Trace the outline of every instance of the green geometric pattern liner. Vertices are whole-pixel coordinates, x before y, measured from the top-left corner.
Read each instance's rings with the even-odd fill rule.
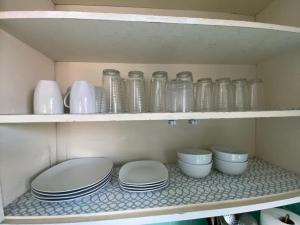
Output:
[[[300,176],[261,160],[255,159],[249,160],[248,169],[246,173],[240,176],[233,176],[225,175],[215,170],[213,170],[209,176],[201,179],[195,179],[183,175],[177,165],[173,164],[166,165],[169,170],[170,182],[169,187],[163,190],[153,192],[141,193],[129,193],[121,190],[118,184],[118,172],[119,168],[115,169],[111,183],[107,184],[104,188],[88,196],[75,200],[64,202],[54,202],[56,203],[41,202],[33,198],[30,192],[28,192],[18,198],[4,209],[6,216],[42,216],[65,215],[96,213],[115,211],[121,211],[135,209],[141,209],[189,204],[215,202],[227,200],[241,199],[281,193],[300,189]]]

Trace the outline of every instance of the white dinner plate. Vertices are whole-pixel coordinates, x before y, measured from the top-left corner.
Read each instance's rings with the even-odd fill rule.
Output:
[[[92,190],[86,191],[83,193],[71,196],[60,197],[54,198],[56,197],[43,197],[35,195],[32,191],[32,196],[36,199],[40,201],[51,202],[55,202],[68,201],[83,197],[87,196],[94,193],[95,192],[106,186],[107,182],[108,184],[110,180],[109,178],[107,181],[96,187],[91,189]]]
[[[123,184],[136,185],[144,185],[156,183],[163,181],[168,180],[168,171],[164,164],[158,161],[150,160],[143,160],[141,161],[136,161],[127,163],[121,167],[120,171],[119,172],[119,179]]]
[[[32,188],[37,191],[47,193],[61,193],[74,191],[91,186],[102,180],[109,174],[113,167],[113,163],[110,159],[104,158],[81,158],[79,159],[72,159],[61,163],[47,170],[36,177],[33,181],[31,185]]]
[[[35,195],[39,197],[47,197],[60,198],[74,196],[79,195],[86,192],[94,189],[100,186],[104,183],[105,183],[110,180],[111,180],[111,174],[105,178],[105,179],[98,183],[87,188],[79,190],[74,192],[70,192],[62,194],[61,193],[57,194],[53,193],[42,193],[37,191],[33,189],[31,189],[31,192]]]

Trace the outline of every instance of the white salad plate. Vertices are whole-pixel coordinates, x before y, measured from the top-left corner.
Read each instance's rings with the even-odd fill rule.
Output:
[[[34,189],[31,189],[31,192],[36,195],[42,197],[40,196],[47,197],[53,197],[57,198],[58,197],[73,196],[77,194],[83,193],[94,188],[96,188],[105,182],[112,177],[112,172],[110,172],[104,179],[97,183],[86,188],[79,189],[75,191],[70,192],[58,193],[50,193],[40,192]]]
[[[127,163],[121,167],[120,171],[119,172],[119,179],[122,184],[133,185],[145,185],[152,184],[165,181],[168,180],[168,171],[164,164],[158,161],[150,160],[143,160],[141,161],[136,161]]]
[[[31,184],[31,188],[38,192],[49,193],[61,193],[77,191],[82,189],[87,188],[100,182],[105,179],[112,170],[113,166],[113,162],[109,159],[105,158],[82,158],[78,159],[72,159],[61,163],[57,165],[52,167],[39,175],[35,178]]]
[[[135,185],[123,183],[119,180],[120,187],[121,186],[132,188],[132,187],[135,188],[142,188],[153,187],[161,185],[167,182],[169,180],[165,180],[161,182],[149,184],[143,185]]]
[[[129,192],[148,192],[160,190],[165,188],[168,187],[169,183],[168,180],[167,182],[161,185],[153,187],[147,188],[130,188],[122,186],[120,186],[122,190]]]

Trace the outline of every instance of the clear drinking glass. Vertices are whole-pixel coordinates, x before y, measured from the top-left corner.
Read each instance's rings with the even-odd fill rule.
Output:
[[[220,78],[222,79],[217,79],[215,84],[214,93],[215,110],[218,111],[224,111],[222,112],[230,111],[231,109],[232,95],[232,91],[231,80],[228,78]]]
[[[177,95],[177,82],[179,82],[175,79],[174,79],[167,82],[166,91],[167,92],[166,103],[167,111],[170,112],[177,112],[177,100],[178,102]]]
[[[98,87],[95,87],[96,104],[96,112],[99,113],[105,113],[106,111],[105,93],[105,91],[103,87],[96,86]]]
[[[128,111],[132,113],[138,113],[145,112],[146,110],[146,99],[145,86],[145,82],[143,72],[139,71],[130,71],[128,75],[127,92],[128,99],[127,97],[128,105]]]
[[[250,109],[254,111],[264,110],[265,108],[264,96],[263,81],[260,79],[256,79],[249,81],[250,97]]]
[[[212,79],[208,78],[202,78],[204,79],[199,79],[195,85],[196,93],[196,111],[212,111],[213,109],[213,84]]]
[[[106,112],[111,113],[120,113],[124,112],[124,98],[122,88],[122,83],[120,75],[120,73],[118,70],[110,69],[107,69],[103,70],[103,86],[105,91],[106,107]]]
[[[168,75],[167,72],[163,71],[157,71],[152,74],[151,82],[150,95],[150,111],[153,112],[165,112],[166,110],[166,87],[168,79]]]
[[[246,79],[236,79],[238,80],[233,80],[232,84],[233,86],[233,110],[236,111],[245,111],[249,110],[249,92],[248,83]]]
[[[194,93],[193,86],[194,88],[192,72],[188,71],[184,71],[176,74],[177,81],[177,107],[176,112],[189,112],[193,111],[194,105]]]

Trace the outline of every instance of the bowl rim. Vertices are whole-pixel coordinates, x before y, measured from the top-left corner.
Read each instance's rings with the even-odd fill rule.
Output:
[[[221,146],[212,146],[211,149],[213,153],[218,153],[234,156],[247,156],[248,158],[249,154],[249,153],[239,149],[231,147]],[[226,150],[234,150],[238,152],[226,152]]]
[[[248,163],[249,161],[249,159],[248,159],[245,161],[241,162],[229,161],[217,158],[218,157],[214,156],[213,160],[227,162],[225,163],[239,164]]]
[[[207,149],[197,148],[191,148],[187,149],[189,148],[185,149],[179,150],[177,152],[178,156],[179,154],[181,155],[196,156],[202,156],[202,157],[206,156],[210,156],[214,153],[213,152]],[[194,151],[196,152],[194,153],[188,152],[189,150]],[[200,151],[199,152],[197,155],[196,151]]]
[[[213,159],[209,162],[211,163],[203,164],[195,164],[184,162],[183,160],[179,159],[177,159],[178,163],[187,164],[187,165],[196,166],[207,166],[213,164]]]

